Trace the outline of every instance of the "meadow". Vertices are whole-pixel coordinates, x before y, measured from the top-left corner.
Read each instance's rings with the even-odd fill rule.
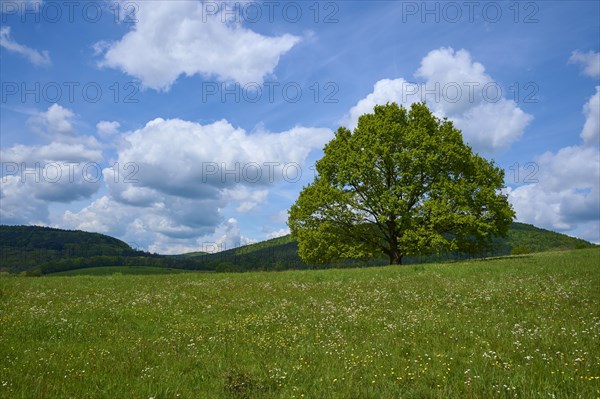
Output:
[[[162,267],[140,266],[105,266],[103,267],[95,267],[71,270],[53,273],[50,276],[54,277],[59,276],[105,276],[132,275],[153,275],[157,274],[159,275],[185,273],[193,273],[192,271],[181,269],[166,268]]]
[[[464,262],[367,268],[243,273],[190,273],[155,275],[117,274],[93,276],[0,277],[0,398],[354,398],[600,398],[600,249],[595,248]]]

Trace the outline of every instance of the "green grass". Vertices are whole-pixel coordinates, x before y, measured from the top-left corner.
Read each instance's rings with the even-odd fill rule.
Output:
[[[0,277],[0,398],[355,398],[600,398],[600,249],[593,249],[543,253],[483,261],[377,268],[234,274],[194,273],[163,275],[130,275],[23,278],[10,276]]]
[[[110,276],[114,274],[133,275],[149,275],[158,274],[162,275],[166,274],[189,273],[191,272],[189,270],[166,268],[160,267],[138,266],[107,266],[103,267],[98,267],[77,269],[50,274],[47,276]]]

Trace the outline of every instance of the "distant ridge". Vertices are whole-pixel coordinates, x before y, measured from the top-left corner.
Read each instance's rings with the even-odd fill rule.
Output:
[[[289,235],[224,251],[214,254],[206,254],[198,255],[184,254],[191,258],[201,260],[212,269],[220,271],[275,270],[282,270],[292,268],[311,268],[379,265],[387,263],[386,259],[373,259],[367,262],[350,260],[339,261],[329,265],[311,265],[303,263],[297,253],[297,242]],[[480,254],[472,254],[450,253],[437,256],[409,256],[403,259],[404,264],[421,263],[478,257],[500,256],[509,255],[514,252],[523,253],[585,248],[595,246],[587,241],[533,226],[529,224],[513,222],[506,238],[497,238],[493,250]]]
[[[87,232],[76,230],[67,230],[55,228],[39,226],[16,226],[0,225],[0,246],[7,247],[34,248],[60,251],[69,249],[73,251],[73,255],[78,256],[81,254],[97,253],[108,254],[107,252],[118,254],[132,249],[128,244],[116,238],[104,234]]]
[[[130,254],[135,251],[125,242],[103,234],[36,226],[14,226],[0,225],[0,270],[13,272],[30,270],[52,260],[68,258],[88,258],[96,256],[121,256]]]
[[[201,270],[203,266],[197,261],[192,259],[176,258],[153,254],[131,248],[127,243],[107,235],[74,230],[66,230],[47,227],[33,226],[16,226],[0,225],[0,271],[13,273],[24,272],[35,275],[78,269],[108,266],[136,266],[174,268]]]
[[[0,271],[9,272],[26,272],[30,274],[47,274],[77,269],[110,266],[137,266],[210,271],[240,271],[297,269],[339,267],[366,266],[386,264],[386,259],[372,259],[368,261],[343,260],[326,265],[316,265],[303,263],[297,253],[297,242],[289,235],[212,254],[195,252],[172,256],[152,254],[134,249],[121,240],[102,234],[35,226],[12,226],[0,225]],[[584,240],[536,227],[532,225],[515,222],[511,226],[507,237],[496,239],[493,250],[479,254],[448,253],[435,256],[405,257],[405,263],[410,264],[463,259],[473,257],[502,256],[511,254],[585,248],[595,246]]]

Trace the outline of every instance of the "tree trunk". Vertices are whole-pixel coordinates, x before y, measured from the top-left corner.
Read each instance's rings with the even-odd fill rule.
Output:
[[[402,255],[399,251],[395,250],[391,250],[389,255],[390,261],[390,265],[398,265],[402,264]]]
[[[402,255],[399,249],[398,236],[396,220],[396,217],[393,213],[388,216],[387,223],[389,238],[389,250],[388,254],[390,259],[390,265],[397,265],[401,264],[402,259]]]

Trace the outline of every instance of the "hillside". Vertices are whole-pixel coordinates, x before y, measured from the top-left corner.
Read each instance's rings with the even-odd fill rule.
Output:
[[[317,268],[323,268],[323,265],[312,265],[303,263],[297,253],[297,243],[290,235],[273,239],[213,254],[208,254],[190,257],[200,260],[208,268],[223,271],[270,270]],[[553,250],[564,250],[585,248],[595,246],[584,240],[536,227],[532,225],[514,222],[511,226],[507,238],[498,238],[493,249],[485,253],[472,255],[460,253],[450,253],[434,256],[407,257],[402,261],[407,264],[426,263],[438,261],[457,260],[476,257],[482,257],[510,255],[517,247],[523,252],[541,252]],[[387,264],[387,260],[382,258],[369,261],[341,261],[324,267],[341,267],[375,265]]]
[[[520,246],[525,247],[532,252],[541,252],[551,250],[557,250],[580,249],[593,246],[594,245],[584,240],[537,227],[529,224],[517,223],[513,223],[508,236],[504,243],[506,250],[508,247],[513,248]]]
[[[78,269],[112,266],[113,267],[160,267],[164,268],[226,272],[231,271],[274,270],[363,266],[387,264],[386,259],[373,259],[367,262],[350,260],[340,261],[326,265],[307,264],[301,261],[297,253],[297,242],[289,235],[213,254],[196,252],[173,256],[167,256],[147,253],[133,249],[123,241],[101,234],[33,226],[0,226],[0,271],[17,272],[27,272],[31,274],[47,274]],[[410,264],[463,259],[467,258],[508,255],[517,249],[521,253],[584,248],[593,246],[589,242],[522,223],[513,223],[507,238],[497,239],[493,250],[480,254],[449,253],[436,256],[406,257],[404,263]]]
[[[77,269],[111,266],[122,266],[153,267],[201,270],[202,266],[198,260],[157,255],[133,249],[123,241],[103,234],[35,226],[12,226],[0,225],[0,272],[9,272],[13,273],[24,272],[31,274],[46,274]]]
[[[10,271],[14,272],[31,269],[49,261],[70,258],[88,258],[98,256],[119,256],[128,255],[135,252],[129,245],[120,240],[103,234],[78,231],[64,230],[46,227],[32,226],[12,226],[0,225],[0,271]]]

